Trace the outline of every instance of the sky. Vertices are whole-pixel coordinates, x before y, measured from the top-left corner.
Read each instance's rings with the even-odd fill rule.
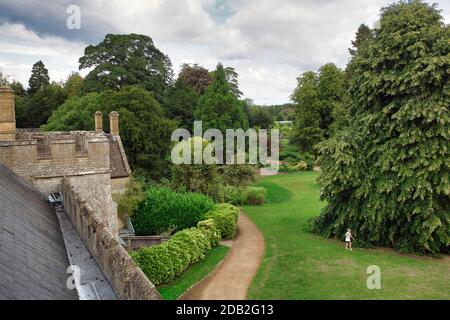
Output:
[[[138,33],[150,36],[158,48],[170,57],[176,74],[182,63],[197,63],[211,70],[220,62],[225,66],[234,67],[239,74],[240,88],[246,98],[250,98],[257,104],[279,104],[289,102],[289,97],[296,85],[296,78],[305,71],[316,70],[325,63],[332,62],[343,68],[349,60],[348,49],[359,25],[363,23],[373,26],[379,17],[380,9],[393,2],[389,0],[227,0],[28,0],[18,1],[0,0],[0,72],[27,85],[33,63],[41,59],[49,70],[51,81],[63,81],[72,71],[78,71],[78,61],[87,45],[100,43],[107,33]],[[67,9],[74,4],[80,9],[80,29],[69,29],[66,22],[73,12]],[[435,0],[442,12],[446,22],[450,24],[450,0]],[[85,75],[87,70],[80,72]]]

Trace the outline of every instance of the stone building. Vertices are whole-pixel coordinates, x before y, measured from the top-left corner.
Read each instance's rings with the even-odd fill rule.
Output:
[[[99,111],[95,115],[96,131],[48,132],[43,132],[37,129],[16,129],[14,105],[14,95],[11,89],[7,87],[0,87],[0,162],[31,183],[42,193],[46,195],[52,192],[56,192],[60,186],[64,177],[76,177],[95,176],[102,180],[109,178],[113,192],[124,189],[131,173],[119,134],[119,116],[117,112],[111,112],[110,119],[111,134],[103,133],[102,122],[102,115]]]
[[[0,87],[0,176],[3,189],[0,188],[0,219],[0,235],[7,235],[11,239],[4,243],[0,241],[0,265],[11,263],[20,265],[21,261],[9,261],[9,257],[16,257],[14,250],[19,247],[25,258],[36,259],[35,249],[32,251],[33,244],[27,242],[27,237],[46,240],[41,242],[43,255],[51,255],[51,248],[65,248],[71,265],[80,264],[90,271],[99,269],[106,279],[117,297],[121,299],[158,299],[159,295],[153,285],[136,265],[126,251],[118,242],[118,230],[117,207],[112,198],[112,193],[124,191],[131,172],[119,133],[119,113],[113,112],[109,115],[111,132],[107,134],[103,130],[101,112],[95,112],[95,131],[43,132],[37,129],[16,129],[14,98],[13,91],[8,87]],[[44,208],[46,197],[53,192],[62,192],[65,212],[58,216],[59,226],[55,225],[56,213],[52,219]],[[21,287],[23,293],[27,293],[27,286],[31,285],[26,276],[0,278],[11,283],[9,291],[2,292],[3,288],[0,283],[0,296],[23,297],[11,289]],[[72,244],[77,241],[83,243],[96,262],[96,266],[87,264],[86,254],[78,252],[79,260],[72,262],[74,255],[70,248],[80,248]],[[66,272],[61,266],[67,265],[67,261],[62,261],[60,256],[52,256],[59,269],[54,271],[59,277]],[[64,290],[65,283],[58,278],[53,281],[64,299],[72,296]],[[47,268],[36,268],[35,279],[39,279],[39,272],[45,272]],[[15,232],[13,227],[19,224],[27,226]],[[20,206],[15,205],[13,199],[19,201],[23,199],[24,205]],[[24,197],[27,190],[36,195],[32,197]],[[47,298],[56,298],[49,294],[53,289],[48,287]],[[90,279],[89,274],[84,273],[84,279]],[[79,298],[83,288],[77,288]],[[62,233],[64,244],[60,241]],[[12,189],[8,190],[8,183]],[[35,294],[28,297],[35,298]]]

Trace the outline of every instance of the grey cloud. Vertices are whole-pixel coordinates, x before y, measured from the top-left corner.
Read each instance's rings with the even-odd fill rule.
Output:
[[[317,70],[323,63],[334,62],[343,68],[348,60],[348,48],[360,23],[374,23],[377,19],[381,8],[396,0],[281,0],[277,1],[269,0],[125,0],[58,0],[50,1],[26,0],[22,1],[0,0],[0,33],[2,24],[6,22],[24,25],[26,29],[37,34],[41,39],[36,39],[17,27],[11,29],[23,36],[22,40],[6,37],[0,38],[0,70],[10,68],[12,77],[28,63],[17,48],[36,48],[42,42],[42,48],[36,49],[43,55],[55,50],[57,58],[51,68],[58,78],[71,71],[66,65],[77,66],[77,56],[85,44],[100,42],[106,33],[141,33],[151,36],[159,48],[169,55],[176,69],[183,62],[191,60],[212,69],[219,61],[228,66],[233,66],[239,72],[241,88],[245,95],[260,103],[279,103],[287,101],[296,84],[296,76],[307,70]],[[66,7],[71,4],[79,5],[82,11],[82,30],[74,31],[66,29]],[[450,2],[446,0],[436,0],[449,24],[450,14]],[[60,42],[48,39],[48,35],[64,39]],[[29,52],[27,59],[39,57]],[[67,47],[74,53],[69,57]],[[16,69],[7,66],[17,63]],[[7,57],[9,65],[2,62]],[[14,59],[14,51],[19,52]]]
[[[20,23],[42,36],[57,36],[69,40],[81,41],[87,43],[97,42],[102,39],[105,33],[118,32],[114,25],[107,16],[103,16],[101,12],[95,12],[91,10],[93,1],[83,0],[70,1],[66,0],[48,1],[31,0],[23,1],[0,0],[0,24],[5,23]],[[80,7],[82,16],[82,25],[80,30],[69,30],[66,26],[66,21],[69,16],[66,11],[69,5],[77,5]]]

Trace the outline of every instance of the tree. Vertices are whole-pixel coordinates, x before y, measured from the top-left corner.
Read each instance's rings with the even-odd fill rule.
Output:
[[[357,49],[352,62],[353,74],[350,84],[351,105],[349,110],[350,126],[338,131],[334,137],[320,145],[322,199],[328,203],[314,225],[316,231],[327,236],[342,236],[346,229],[350,228],[355,232],[358,243],[362,245],[384,245],[407,251],[434,252],[449,252],[450,244],[450,96],[449,83],[450,27],[444,24],[437,8],[416,0],[396,3],[382,10],[380,29],[376,30],[373,41],[362,49]]]
[[[94,69],[86,76],[83,87],[83,92],[100,92],[108,89],[115,90],[119,90],[125,86],[134,85],[139,86],[149,91],[153,92],[157,100],[161,102],[164,96],[164,92],[168,86],[172,84],[173,80],[173,74],[170,58],[155,47],[151,38],[144,35],[134,34],[122,35],[108,34],[100,44],[88,46],[84,52],[84,56],[79,59],[79,69],[92,68]]]
[[[6,76],[5,78],[1,72],[0,74],[0,85],[6,86],[10,86],[10,87],[14,92],[15,115],[16,117],[16,126],[20,128],[21,127],[22,119],[26,116],[25,112],[26,96],[26,91],[21,83],[15,80],[11,81]]]
[[[4,86],[9,85],[9,81],[8,76],[7,76],[0,72],[0,86]]]
[[[303,152],[311,152],[316,144],[331,136],[336,126],[333,126],[335,119],[339,118],[339,126],[345,122],[342,120],[346,115],[345,103],[347,99],[346,89],[347,90],[346,74],[332,63],[327,63],[319,69],[318,73],[312,72],[305,72],[298,80],[298,84],[291,98],[297,105],[297,109],[295,115],[295,133],[293,141],[297,143]]]
[[[200,120],[203,121],[203,129],[215,128],[225,133],[226,129],[238,128],[247,129],[248,127],[248,122],[243,111],[243,105],[233,93],[227,80],[225,70],[221,64],[218,64],[216,69],[213,83],[208,88],[203,96],[199,100],[195,115],[196,120]]]
[[[69,98],[66,102],[56,109],[48,120],[47,124],[43,125],[41,128],[46,131],[62,131],[83,130],[90,131],[94,130],[94,113],[104,109],[101,100],[101,94],[97,93],[90,93],[81,97],[75,96]]]
[[[352,41],[353,48],[349,48],[349,51],[352,57],[352,59],[347,66],[345,71],[346,75],[346,82],[349,82],[352,77],[353,71],[353,66],[352,62],[355,55],[357,51],[360,52],[369,47],[370,43],[374,38],[375,30],[371,30],[366,24],[361,24],[358,29],[355,36],[355,40]]]
[[[26,128],[27,126],[28,117],[27,112],[27,96],[21,96],[15,95],[14,99],[15,109],[16,127],[19,128]]]
[[[16,123],[19,128],[20,126],[21,120],[24,116],[24,109],[26,98],[26,92],[21,83],[15,80],[11,81],[10,81],[8,76],[4,76],[0,71],[0,86],[10,86],[10,87],[14,92],[14,99],[16,119]]]
[[[76,72],[72,72],[68,77],[64,84],[64,89],[66,90],[68,98],[70,98],[76,96],[80,96],[82,92],[82,89],[84,80],[82,76],[78,73]]]
[[[109,132],[109,113],[116,110],[120,116],[120,134],[129,162],[133,169],[137,169],[151,179],[158,179],[168,172],[168,154],[170,146],[171,133],[176,127],[174,122],[166,118],[162,108],[150,92],[135,86],[129,86],[117,91],[108,90],[101,93],[91,93],[81,97],[73,97],[56,110],[43,129],[48,130],[94,130],[94,111],[101,111],[103,115],[104,131]]]
[[[225,67],[224,70],[227,83],[228,82],[230,90],[236,98],[240,98],[243,94],[239,89],[238,74],[233,67]],[[211,75],[214,80],[216,76],[216,71],[212,71]]]
[[[357,50],[367,43],[368,41],[373,40],[374,35],[372,30],[366,25],[365,24],[361,24],[358,29],[354,40],[351,41],[352,45],[353,48],[349,48],[349,51],[352,56],[354,56]]]
[[[321,119],[320,122],[320,127],[324,133],[324,137],[327,138],[331,136],[332,126],[335,117],[339,117],[340,113],[344,111],[344,102],[346,99],[346,82],[345,73],[334,64],[332,63],[328,63],[321,67],[318,74],[318,91],[320,102],[320,106],[319,111]],[[340,112],[336,114],[335,109]]]
[[[204,94],[207,88],[212,82],[212,78],[208,70],[202,67],[197,64],[182,64],[180,73],[179,74],[179,79],[181,79],[196,92],[196,94],[200,96]]]
[[[15,80],[9,84],[9,85],[14,92],[15,96],[23,97],[26,95],[26,91],[21,83]]]
[[[290,98],[297,104],[294,123],[295,127],[295,132],[293,142],[296,143],[303,152],[309,152],[313,151],[313,147],[319,142],[323,140],[324,130],[320,127],[321,121],[321,115],[320,113],[321,103],[319,95],[319,82],[317,74],[315,72],[309,71],[301,75],[298,79],[298,84],[294,92]]]
[[[45,66],[42,61],[39,61],[34,64],[32,68],[32,72],[29,81],[29,93],[33,94],[34,93],[41,89],[45,88],[46,87],[50,84],[50,78],[48,73],[48,69]]]
[[[244,110],[249,122],[249,127],[253,128],[258,127],[262,129],[269,129],[273,124],[274,118],[272,114],[268,109],[268,107],[264,107],[252,105],[248,105],[246,102]]]
[[[274,120],[274,119],[272,115],[267,108],[263,107],[259,107],[258,110],[255,115],[254,120],[254,125],[259,127],[260,128],[264,129],[268,129],[272,127]]]
[[[52,83],[36,91],[24,101],[24,105],[19,108],[17,123],[18,127],[27,128],[37,128],[46,123],[51,114],[62,104],[63,104],[67,97],[65,90],[57,83]]]
[[[194,152],[190,152],[191,164],[175,164],[171,166],[171,183],[174,189],[180,189],[186,191],[206,194],[215,199],[218,199],[219,186],[220,182],[219,179],[218,168],[216,164],[208,164],[204,163],[198,164],[194,163]],[[178,147],[182,150],[188,149],[192,151],[197,143],[201,144],[203,151],[209,144],[208,142],[200,137],[193,137],[188,140],[181,142]],[[183,151],[180,151],[179,156],[184,157]]]
[[[187,84],[183,78],[179,77],[172,88],[169,89],[168,96],[166,100],[166,114],[169,118],[177,121],[179,127],[187,129],[192,131],[194,119],[194,110],[196,106],[198,101],[198,97],[193,88]]]

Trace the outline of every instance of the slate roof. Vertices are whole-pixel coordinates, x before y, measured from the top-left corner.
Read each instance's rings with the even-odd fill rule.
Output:
[[[55,213],[37,193],[7,168],[0,164],[0,300],[7,299],[34,299],[45,300],[56,299],[60,300],[77,299],[76,291],[67,289],[66,282],[69,275],[65,273],[69,264],[61,230]]]

